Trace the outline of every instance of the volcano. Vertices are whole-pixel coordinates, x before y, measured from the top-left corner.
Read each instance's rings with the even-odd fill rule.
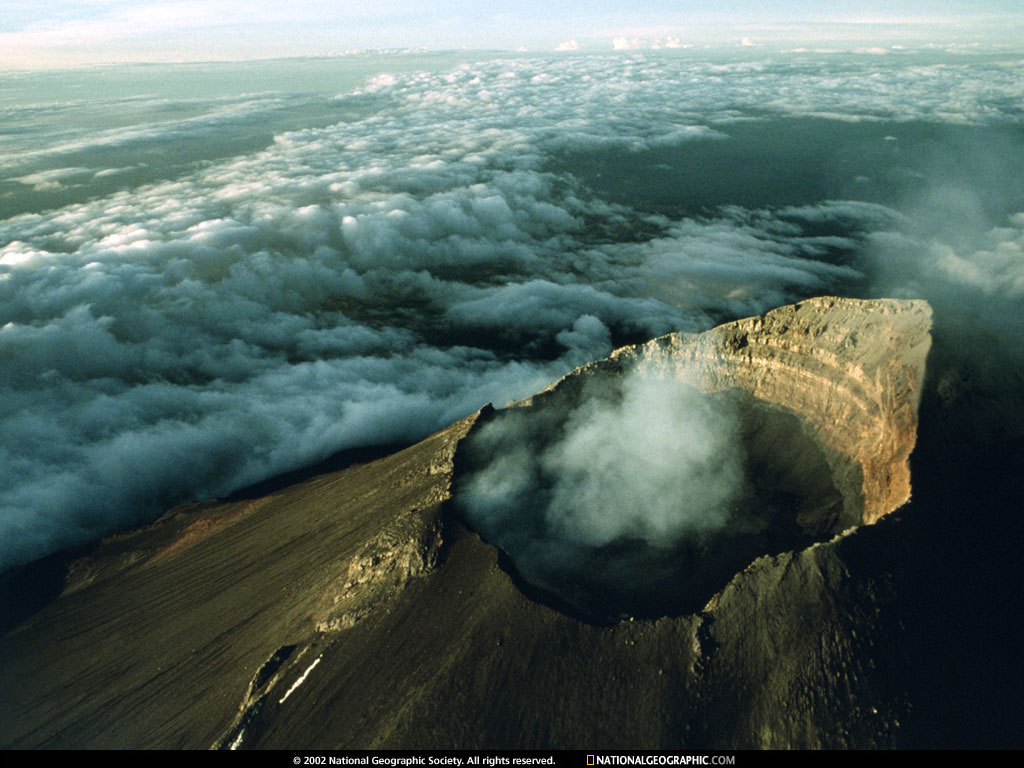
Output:
[[[976,480],[994,465],[982,457],[969,467],[949,461],[949,448],[963,431],[970,385],[929,358],[931,310],[924,301],[856,300],[825,296],[694,334],[670,334],[582,367],[533,397],[498,411],[488,406],[405,450],[270,489],[177,507],[152,524],[28,566],[5,583],[6,631],[0,642],[0,743],[9,748],[843,748],[1015,744],[1014,684],[996,670],[1020,630],[1015,616],[972,598],[1008,565],[977,560],[983,535],[957,515],[968,496],[982,509],[998,509],[1008,485]],[[745,474],[729,515],[713,533],[669,547],[645,547],[629,537],[595,546],[569,581],[524,562],[496,528],[466,512],[466,483],[496,461],[479,440],[490,424],[521,421],[543,453],[571,414],[612,383],[637,372],[686,385],[733,410]],[[940,693],[956,683],[970,711],[946,708]],[[618,590],[619,573],[654,573]]]

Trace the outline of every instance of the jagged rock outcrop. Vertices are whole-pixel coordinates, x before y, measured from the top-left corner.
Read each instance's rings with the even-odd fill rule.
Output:
[[[678,367],[707,390],[737,390],[772,407],[820,444],[843,504],[824,542],[755,559],[695,614],[599,626],[552,609],[519,591],[502,554],[452,517],[449,505],[459,445],[480,417],[475,414],[410,448],[378,461],[330,473],[257,499],[196,505],[173,511],[152,526],[105,541],[74,567],[65,593],[0,637],[0,745],[8,747],[146,747],[491,748],[876,747],[896,745],[913,703],[899,671],[906,657],[891,592],[891,568],[903,555],[888,513],[906,499],[930,316],[922,302],[817,299],[693,336],[678,334],[618,352],[607,361],[585,366],[528,404],[552,408],[591,375],[637,365]]]

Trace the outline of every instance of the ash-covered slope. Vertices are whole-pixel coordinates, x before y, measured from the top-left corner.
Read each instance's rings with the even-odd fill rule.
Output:
[[[475,414],[406,451],[251,499],[231,503],[209,502],[173,510],[152,526],[107,540],[71,567],[63,594],[0,638],[0,743],[9,747],[109,746],[122,747],[870,747],[921,744],[929,726],[916,715],[926,683],[908,642],[906,598],[893,592],[909,545],[906,522],[883,516],[907,500],[907,456],[913,447],[931,314],[923,302],[816,299],[694,336],[670,335],[583,368],[520,408]],[[588,395],[586,382],[645,368],[685,372],[690,384],[739,402],[737,422],[761,484],[802,485],[789,509],[800,534],[823,541],[754,558],[698,611],[656,618],[601,623],[558,610],[522,580],[519,567],[459,521],[448,501],[474,460],[461,447],[508,412],[558,413]]]

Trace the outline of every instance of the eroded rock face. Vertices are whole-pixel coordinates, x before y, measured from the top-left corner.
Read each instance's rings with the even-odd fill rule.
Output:
[[[671,337],[653,342],[634,353],[653,364],[697,369],[701,385],[712,391],[738,386],[761,400],[798,414],[828,451],[831,467],[843,491],[845,506],[842,524],[871,523],[908,501],[911,489],[908,458],[916,442],[918,409],[927,353],[930,347],[931,310],[925,301],[865,300],[818,298],[772,311],[763,316],[725,325],[695,339]]]
[[[511,557],[518,577],[555,605],[602,623],[633,616],[651,618],[697,612],[735,573],[760,556],[801,549],[859,524],[872,523],[907,501],[910,493],[908,458],[916,439],[917,411],[929,344],[930,308],[922,302],[866,301],[820,298],[725,325],[701,334],[673,334],[615,352],[607,359],[581,367],[536,396],[479,421],[460,453],[457,506],[469,525]]]
[[[701,334],[672,333],[644,344],[616,350],[608,359],[581,367],[537,396],[523,401],[518,405],[538,405],[549,399],[575,397],[588,377],[637,369],[650,369],[673,373],[710,393],[738,388],[762,404],[796,415],[824,449],[834,479],[843,497],[843,509],[833,532],[861,523],[872,523],[909,500],[911,490],[908,459],[916,441],[918,408],[929,346],[932,311],[925,301],[863,300],[820,297],[774,310],[766,314],[725,324]]]
[[[469,748],[650,748],[881,747],[899,745],[900,727],[912,706],[899,673],[906,660],[887,576],[906,553],[889,520],[845,532],[828,541],[757,559],[738,572],[703,609],[691,614],[598,626],[538,603],[517,588],[499,551],[453,519],[450,502],[460,447],[481,416],[475,414],[403,452],[275,491],[262,499],[192,506],[151,527],[100,544],[72,574],[65,593],[0,638],[0,745],[8,747]],[[804,485],[806,526],[824,509],[839,510],[830,525],[877,521],[909,494],[906,457],[913,445],[917,400],[928,339],[928,307],[920,303],[818,299],[694,336],[671,335],[583,368],[531,402],[545,409],[579,393],[588,376],[634,366],[695,371],[700,386],[739,401],[749,450],[764,457],[766,475],[787,464],[828,469]],[[800,433],[810,439],[796,448],[781,436]]]

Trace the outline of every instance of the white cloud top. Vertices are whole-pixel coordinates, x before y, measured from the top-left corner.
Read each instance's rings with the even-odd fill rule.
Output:
[[[893,126],[960,125],[986,131],[1020,123],[1024,84],[1019,60],[906,62],[881,70],[871,57],[790,56],[752,61],[610,54],[606,56],[491,59],[411,72],[401,67],[337,98],[266,93],[219,99],[149,97],[14,103],[3,119],[0,263],[0,458],[7,472],[0,494],[0,568],[149,517],[175,502],[227,492],[347,447],[416,439],[483,405],[529,394],[575,365],[606,354],[613,345],[675,330],[701,330],[726,317],[755,313],[802,296],[862,288],[862,269],[849,254],[865,246],[887,254],[892,241],[958,283],[1013,299],[1021,292],[1021,221],[1009,218],[971,243],[938,243],[901,227],[906,218],[880,203],[789,194],[786,165],[766,167],[770,155],[729,154],[750,126],[826,126],[849,132],[880,122],[876,151],[906,151]],[[755,195],[762,184],[788,197],[777,204],[719,205]],[[703,210],[678,201],[684,190],[721,197]],[[783,130],[776,151],[801,149]],[[716,152],[733,165],[700,168]],[[876,182],[860,172],[850,190]]]

